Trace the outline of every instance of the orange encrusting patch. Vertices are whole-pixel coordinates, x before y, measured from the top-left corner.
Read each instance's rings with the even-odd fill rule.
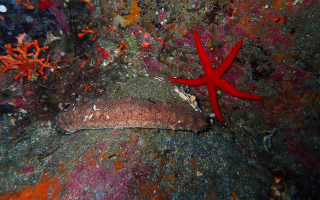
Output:
[[[121,169],[122,168],[122,164],[121,161],[117,161],[116,163],[115,161],[115,168],[117,169]]]
[[[53,178],[48,177],[44,175],[41,177],[41,181],[38,184],[29,186],[13,194],[8,193],[10,192],[5,192],[1,197],[0,195],[0,200],[22,200],[20,199],[27,200],[34,200],[32,199],[45,200],[50,199],[57,200],[61,188],[59,180],[57,177]]]
[[[196,164],[196,158],[191,158],[191,160],[190,160],[192,164],[196,170],[200,168],[201,166]]]
[[[123,156],[123,152],[122,154],[121,150],[118,150],[118,156],[117,154],[118,157]]]
[[[281,54],[280,55],[273,57],[273,60],[277,62],[281,61],[282,60],[284,56]]]
[[[106,152],[103,156],[104,159],[107,159],[109,157],[110,153],[108,152]]]
[[[166,175],[166,176],[168,180],[172,180],[174,177],[171,173],[170,175]]]
[[[314,94],[312,94],[308,97],[307,97],[309,94],[305,95],[304,96],[304,97],[300,99],[300,102],[305,103],[311,103],[315,102],[319,100],[319,97]]]
[[[240,199],[237,195],[232,189],[231,191],[230,191],[236,200],[240,200]]]
[[[274,0],[272,4],[274,10],[278,10],[283,9],[290,6],[295,2],[291,0]]]

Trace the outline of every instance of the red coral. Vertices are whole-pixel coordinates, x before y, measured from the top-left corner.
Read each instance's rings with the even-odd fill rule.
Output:
[[[22,2],[22,0],[17,0],[18,5],[23,5],[24,6],[29,10],[35,9],[34,8],[33,3],[30,2],[30,0],[26,0],[26,3]]]
[[[110,59],[110,54],[106,52],[107,51],[100,46],[99,45],[97,42],[96,45],[98,51],[102,56],[104,59]]]
[[[35,73],[37,77],[38,76],[40,72],[47,80],[47,76],[43,73],[44,68],[51,68],[55,70],[57,69],[56,67],[43,62],[47,59],[43,58],[39,58],[39,56],[40,52],[44,50],[50,48],[47,46],[45,46],[41,48],[39,46],[37,40],[34,41],[29,43],[18,44],[17,48],[13,48],[11,44],[7,44],[5,47],[7,50],[7,55],[5,56],[0,56],[0,59],[2,63],[6,66],[1,72],[5,72],[10,69],[16,69],[20,72],[19,73],[14,79],[18,79],[22,76],[28,76],[28,80],[31,80],[31,74]],[[31,50],[29,49],[33,49],[35,48],[36,49],[35,53],[27,53]],[[36,70],[39,66],[40,68],[37,74]]]

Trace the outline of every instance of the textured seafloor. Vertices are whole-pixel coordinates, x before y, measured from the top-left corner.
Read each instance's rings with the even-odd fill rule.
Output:
[[[59,114],[58,119],[59,127],[63,130],[70,133],[83,129],[121,128],[124,127],[131,128],[136,127],[181,130],[185,130],[197,132],[203,130],[207,125],[207,117],[203,114],[184,107],[173,105],[163,102],[155,101],[147,99],[117,98],[109,98],[107,99],[97,99],[69,106],[66,111]]]

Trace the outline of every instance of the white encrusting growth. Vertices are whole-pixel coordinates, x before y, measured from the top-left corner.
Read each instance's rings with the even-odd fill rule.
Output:
[[[97,108],[95,104],[93,107],[94,112],[95,111],[99,111],[100,109]]]

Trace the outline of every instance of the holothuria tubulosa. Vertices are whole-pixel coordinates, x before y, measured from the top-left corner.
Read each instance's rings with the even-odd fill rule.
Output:
[[[77,103],[69,106],[66,110],[61,112],[58,116],[58,126],[64,131],[68,133],[72,133],[79,130],[86,129],[120,128],[156,128],[161,129],[184,130],[197,132],[203,130],[207,127],[207,119],[206,115],[184,107],[171,104],[165,102],[155,101],[147,99],[136,99],[127,97],[129,98],[117,98],[95,99],[81,103]]]

